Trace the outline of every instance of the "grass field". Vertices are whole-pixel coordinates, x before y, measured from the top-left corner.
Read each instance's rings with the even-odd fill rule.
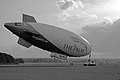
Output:
[[[92,67],[88,67],[88,66],[86,67],[78,64],[72,65],[67,64],[69,63],[33,63],[35,64],[31,63],[27,63],[29,64],[12,65],[1,65],[0,68],[0,80],[120,80],[120,65],[118,64],[113,64],[109,65],[105,64],[99,65]]]

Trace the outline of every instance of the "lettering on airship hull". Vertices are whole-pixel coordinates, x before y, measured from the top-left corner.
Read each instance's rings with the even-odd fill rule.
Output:
[[[80,48],[74,44],[72,47],[72,45],[64,44],[63,48],[67,49],[68,50],[79,52],[85,52],[85,50]]]

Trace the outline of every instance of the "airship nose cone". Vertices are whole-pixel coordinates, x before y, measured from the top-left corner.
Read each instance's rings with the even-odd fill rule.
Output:
[[[92,50],[91,46],[89,45],[87,49],[87,54],[90,54]]]
[[[86,55],[89,55],[91,53],[92,49],[90,44],[85,38],[81,37],[82,38],[84,43],[86,46]]]

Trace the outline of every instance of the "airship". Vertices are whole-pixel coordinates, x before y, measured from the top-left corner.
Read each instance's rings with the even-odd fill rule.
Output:
[[[26,14],[23,14],[22,21],[23,22],[9,22],[4,24],[5,27],[14,34],[18,36],[19,38],[17,43],[27,48],[32,47],[30,46],[34,46],[50,52],[51,53],[50,57],[58,58],[59,59],[66,60],[68,56],[69,57],[81,57],[86,56],[92,53],[90,52],[92,51],[90,43],[84,38],[83,37],[72,32],[68,30],[51,25],[42,23],[37,23],[37,22],[34,17]]]

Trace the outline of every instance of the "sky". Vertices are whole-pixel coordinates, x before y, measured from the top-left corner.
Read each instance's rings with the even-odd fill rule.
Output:
[[[6,52],[16,57],[49,57],[50,53],[51,52],[44,51],[41,49],[34,47],[27,49],[17,44],[18,37],[14,35],[4,27],[4,23],[9,22],[21,22],[21,18],[23,13],[31,15],[35,17],[38,23],[39,22],[44,23],[52,25],[66,29],[71,31],[86,38],[90,43],[92,47],[92,53],[93,57],[98,58],[120,58],[120,35],[119,37],[120,31],[120,5],[120,0],[0,0],[0,47],[0,51],[2,52]]]

